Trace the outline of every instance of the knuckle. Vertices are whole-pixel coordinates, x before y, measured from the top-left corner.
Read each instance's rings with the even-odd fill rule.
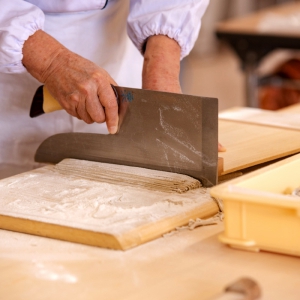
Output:
[[[100,85],[102,81],[103,83],[103,78],[108,76],[107,70],[106,72],[104,69],[97,69],[92,73],[91,77],[98,82],[99,81]]]
[[[72,108],[74,108],[78,106],[80,99],[79,95],[77,94],[79,93],[71,93],[73,94],[69,94],[66,98],[65,105],[71,109]]]
[[[79,93],[77,92],[73,92],[67,96],[68,99],[73,102],[78,102],[80,98],[79,95]]]
[[[90,93],[91,89],[91,85],[92,85],[90,80],[88,79],[87,79],[83,81],[79,84],[79,89],[81,94],[85,96],[86,96]]]

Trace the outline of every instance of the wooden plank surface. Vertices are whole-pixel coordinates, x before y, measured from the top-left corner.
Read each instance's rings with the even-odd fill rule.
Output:
[[[219,120],[225,120],[236,121],[245,123],[265,125],[275,127],[291,129],[300,131],[300,105],[298,104],[290,108],[285,110],[273,111],[247,107],[235,107],[224,111],[219,114]]]
[[[126,300],[145,299],[171,300],[214,299],[221,295],[225,286],[239,278],[245,276],[253,277],[261,286],[263,295],[262,299],[283,300],[281,299],[298,300],[300,292],[300,279],[299,275],[300,263],[299,258],[267,252],[255,253],[231,249],[218,241],[218,236],[224,229],[224,223],[220,222],[216,225],[200,227],[194,230],[185,230],[177,231],[172,235],[162,237],[140,246],[126,251],[122,251],[99,248],[4,230],[0,230],[0,299],[14,300],[67,299],[79,300],[84,299],[119,299]],[[220,121],[220,139],[229,151],[235,135],[223,131],[227,128],[231,128],[232,124]],[[246,145],[252,140],[257,141],[254,137],[248,136],[250,131],[244,131]],[[240,147],[242,153],[246,147]],[[39,184],[38,178],[34,177],[35,181]]]
[[[247,276],[253,278],[260,284],[263,296],[260,300],[280,300],[284,299],[298,300],[300,292],[300,259],[295,257],[265,252],[255,253],[231,249],[218,241],[218,236],[223,230],[223,223],[215,225],[199,227],[194,230],[186,230],[178,231],[172,235],[163,237],[124,252],[88,246],[24,234],[0,230],[0,280],[1,284],[0,293],[0,299],[13,300],[68,299],[77,300],[98,299],[131,300],[148,300],[152,299],[163,300],[169,299],[176,300],[210,300],[215,299],[222,294],[224,287],[241,277]]]
[[[224,158],[223,175],[254,166],[266,162],[270,162],[270,161],[300,152],[300,131],[255,124],[249,124],[241,122],[225,120],[220,119],[219,122],[219,141],[226,147],[227,151],[219,153],[219,156]]]
[[[118,183],[104,181],[99,171],[101,167],[99,163],[88,162],[94,167],[77,165],[71,170],[67,168],[65,163],[38,169],[0,181],[1,209],[1,227],[5,229],[40,235],[97,246],[118,249],[127,249],[156,238],[178,226],[184,225],[191,219],[208,217],[218,212],[218,208],[215,202],[210,198],[206,189],[196,189],[180,194],[168,189],[172,185],[164,185],[164,177],[157,179],[142,187],[132,185],[136,174],[132,174],[127,182],[120,183],[120,179],[124,175],[115,174],[110,178]],[[228,151],[218,154],[223,160],[223,175],[292,154],[300,152],[300,143],[299,132],[280,128],[220,120],[220,134],[219,139],[226,147]],[[141,182],[140,178],[134,182]]]
[[[67,159],[54,166],[48,166],[7,178],[0,181],[0,228],[96,246],[124,250],[141,244],[158,237],[178,227],[186,224],[192,219],[210,217],[219,211],[218,204],[209,196],[209,189],[201,188],[198,181],[190,177],[173,173],[130,167]]]

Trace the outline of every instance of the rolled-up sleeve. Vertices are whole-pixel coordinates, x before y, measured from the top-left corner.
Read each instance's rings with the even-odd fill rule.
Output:
[[[177,41],[181,48],[181,58],[185,57],[192,49],[198,36],[201,25],[201,19],[208,5],[209,0],[131,0],[130,5],[130,10],[128,18],[128,23],[127,30],[129,36],[137,48],[142,52],[142,47],[149,36],[163,34]]]
[[[44,12],[36,6],[22,0],[6,1],[8,0],[0,0],[0,72],[5,73],[19,73],[26,72],[26,70],[22,63],[23,56],[22,51],[23,45],[26,40],[39,29],[43,29],[44,25]]]

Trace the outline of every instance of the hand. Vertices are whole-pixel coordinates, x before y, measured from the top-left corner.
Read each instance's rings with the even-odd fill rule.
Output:
[[[106,121],[109,132],[114,134],[117,130],[118,120],[118,105],[111,84],[117,85],[107,72],[91,62],[67,50],[61,52],[47,71],[44,77],[45,84],[53,96],[59,101],[61,105],[69,114],[90,124],[94,122],[101,123]]]
[[[111,78],[107,72],[92,62],[68,50],[54,39],[42,31],[38,31],[24,43],[23,52],[23,63],[29,72],[37,79],[45,84],[52,95],[58,100],[61,105],[69,114],[90,124],[94,122],[101,123],[106,121],[108,129],[110,133],[116,133],[118,126],[118,106],[114,92],[110,84],[116,85],[115,81]]]

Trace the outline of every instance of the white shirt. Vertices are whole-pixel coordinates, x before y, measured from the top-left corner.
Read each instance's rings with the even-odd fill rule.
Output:
[[[65,132],[79,132],[108,133],[105,124],[87,124],[71,116],[64,111],[58,111],[35,118],[30,118],[29,114],[32,98],[37,88],[42,84],[29,74],[22,64],[22,48],[25,41],[36,31],[41,29],[48,33],[70,50],[90,60],[108,72],[118,85],[140,88],[143,58],[139,51],[147,38],[152,35],[163,34],[175,39],[181,46],[181,57],[187,55],[192,48],[197,37],[201,22],[201,17],[205,10],[208,0],[109,0],[106,6],[106,0],[0,0],[0,126],[1,130],[0,139],[0,172],[6,168],[12,170],[11,174],[39,167],[34,161],[34,153],[43,140],[52,135]]]
[[[27,72],[22,63],[22,48],[25,41],[36,31],[40,29],[44,30],[45,14],[70,13],[104,9],[107,4],[107,0],[29,0],[30,1],[16,0],[11,1],[5,0],[0,0],[0,72],[7,73],[18,73]],[[197,38],[200,29],[201,19],[208,5],[209,0],[130,0],[130,11],[127,20],[127,31],[130,38],[138,49],[141,51],[142,46],[149,36],[160,34],[166,35],[176,40],[181,47],[181,59],[189,54]],[[108,0],[113,2],[123,0]]]

